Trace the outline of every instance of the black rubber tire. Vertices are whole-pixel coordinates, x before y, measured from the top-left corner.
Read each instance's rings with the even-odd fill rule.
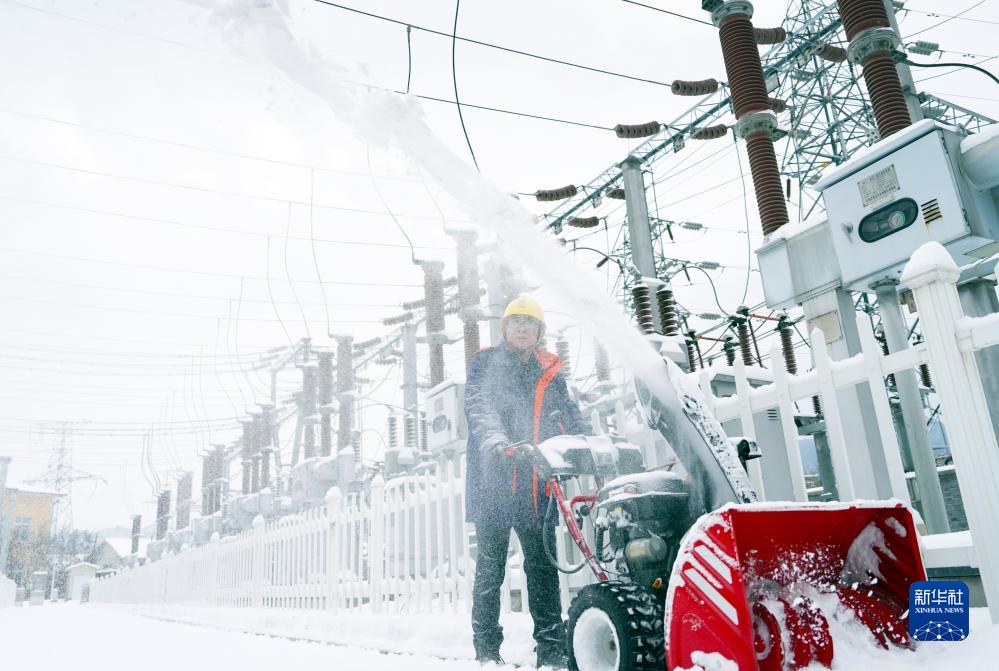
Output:
[[[583,588],[573,601],[568,611],[567,648],[570,671],[579,671],[573,644],[575,628],[579,617],[586,611],[592,608],[602,610],[615,628],[620,648],[620,665],[618,671],[665,671],[665,656],[663,608],[649,591],[635,584],[616,581],[609,581],[589,585]]]

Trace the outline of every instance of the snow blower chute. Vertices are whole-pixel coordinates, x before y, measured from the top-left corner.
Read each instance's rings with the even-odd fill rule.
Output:
[[[560,570],[570,572],[589,567],[597,580],[580,591],[570,606],[567,643],[572,671],[657,671],[684,669],[724,658],[741,671],[794,671],[816,663],[830,667],[835,652],[827,616],[851,617],[871,631],[873,645],[911,647],[906,617],[909,585],[925,577],[910,510],[900,503],[760,504],[746,474],[745,463],[761,454],[749,440],[727,438],[716,420],[705,410],[698,391],[684,386],[680,369],[666,361],[666,371],[676,391],[664,398],[638,385],[638,401],[650,426],[659,430],[677,456],[685,474],[662,469],[645,472],[640,448],[612,437],[559,436],[544,442],[532,453],[553,494],[551,506],[558,509],[584,559],[574,566],[559,566],[550,547],[549,554]],[[562,485],[579,475],[593,475],[597,491],[567,499]],[[593,533],[589,542],[582,531],[587,518]]]

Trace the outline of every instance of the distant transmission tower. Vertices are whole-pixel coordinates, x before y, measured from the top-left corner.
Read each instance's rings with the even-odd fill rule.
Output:
[[[72,529],[72,486],[74,482],[86,480],[105,481],[101,477],[75,469],[72,464],[72,435],[75,429],[88,421],[75,421],[45,422],[38,425],[37,430],[43,435],[52,435],[56,437],[50,452],[49,462],[43,473],[24,482],[43,486],[49,491],[59,494],[53,506],[52,537],[57,540],[53,553],[53,565],[62,568],[65,564],[65,539],[59,537],[62,528]],[[53,570],[50,577],[52,590],[54,591],[57,570]]]

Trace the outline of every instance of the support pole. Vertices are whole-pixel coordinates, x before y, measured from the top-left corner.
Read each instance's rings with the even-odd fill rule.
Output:
[[[332,452],[332,417],[333,409],[331,405],[333,400],[333,354],[329,352],[318,353],[318,397],[320,416],[320,453],[322,457],[329,457]]]
[[[463,323],[463,334],[466,369],[480,348],[480,334],[478,322],[481,317],[479,306],[479,279],[476,246],[476,233],[469,231],[457,231],[452,233],[457,246],[457,273],[460,311],[459,317]]]
[[[643,174],[641,168],[641,162],[635,156],[629,156],[619,164],[622,172],[622,181],[624,189],[630,249],[634,265],[643,277],[656,278],[655,257]],[[657,306],[652,305],[652,316],[655,332],[661,332],[662,327]],[[650,300],[655,302],[655,297],[650,295]]]
[[[444,352],[443,347],[447,340],[445,329],[443,274],[444,263],[437,261],[422,261],[421,265],[424,271],[424,282],[426,313],[426,339],[429,350],[430,384],[432,388],[443,382],[445,373]]]
[[[411,455],[415,455],[417,446],[411,439],[407,427],[416,423],[418,416],[418,367],[416,326],[410,322],[403,326],[402,332],[403,350],[403,405],[406,413],[403,418],[403,449],[409,451]]]
[[[339,414],[339,425],[337,445],[338,450],[337,455],[338,459],[350,458],[353,462],[351,467],[344,469],[340,472],[350,471],[352,480],[356,472],[358,464],[353,459],[352,433],[354,426],[355,402],[355,386],[353,366],[353,336],[338,336],[336,361],[337,365],[337,378],[336,382]],[[345,486],[350,483],[344,482],[340,484]]]
[[[924,412],[915,370],[905,370],[894,373],[906,439],[910,449],[920,496],[922,511],[929,533],[945,533],[949,531],[949,522],[935,461],[926,429]],[[908,333],[898,296],[898,282],[892,279],[875,283],[872,287],[876,292],[886,340],[890,352],[898,352],[908,348]]]

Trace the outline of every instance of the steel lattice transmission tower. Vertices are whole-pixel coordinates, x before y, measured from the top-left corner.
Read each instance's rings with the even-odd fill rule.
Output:
[[[811,188],[826,167],[843,163],[858,150],[877,141],[879,137],[863,78],[859,69],[845,58],[847,46],[836,4],[820,0],[790,0],[783,25],[789,37],[782,47],[767,54],[772,62],[784,60],[786,54],[798,52],[769,83],[775,87],[773,95],[787,102],[789,107],[786,146],[780,172],[792,181],[792,201],[799,207],[799,218],[804,219],[822,207],[820,195]],[[932,118],[976,132],[994,120],[926,93],[918,93],[904,67],[900,75],[910,101],[909,108],[914,119]],[[891,17],[896,3],[887,2]],[[800,49],[801,44],[809,44],[805,50]]]

